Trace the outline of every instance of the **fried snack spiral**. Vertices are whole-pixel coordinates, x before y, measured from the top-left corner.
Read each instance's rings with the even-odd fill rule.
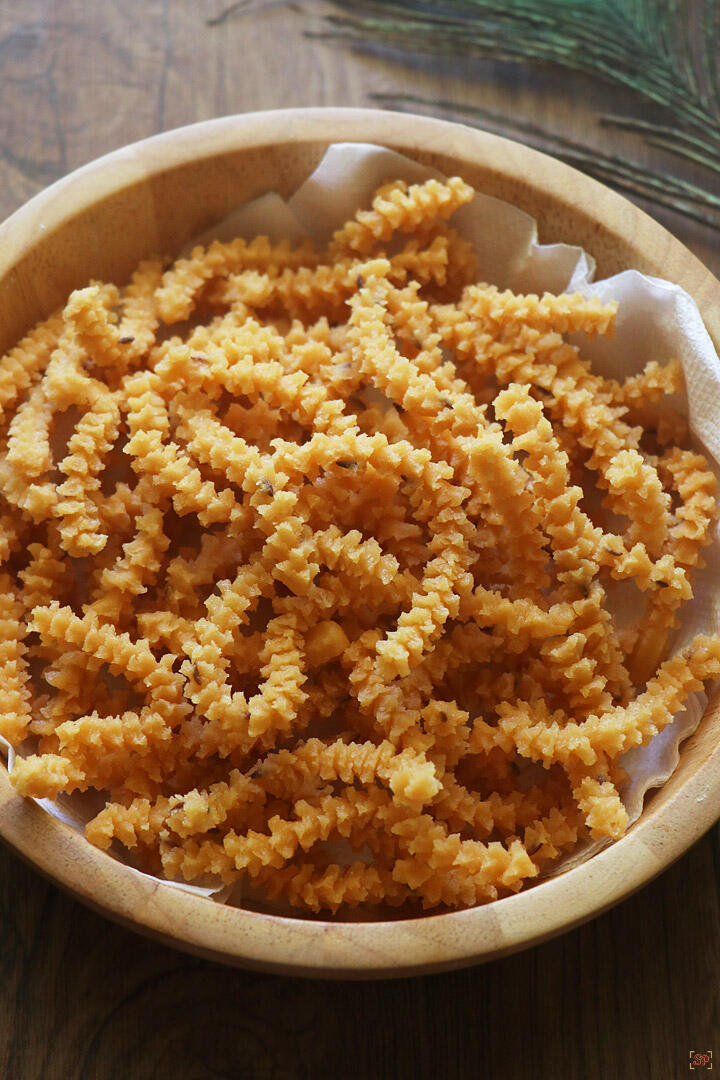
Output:
[[[99,389],[89,409],[79,421],[68,443],[68,455],[59,463],[59,468],[66,478],[58,487],[58,502],[55,507],[55,514],[61,519],[60,528],[61,542],[68,554],[77,558],[100,553],[107,541],[107,534],[103,532],[99,509],[93,497],[100,488],[99,475],[103,468],[104,460],[118,436],[121,417],[116,395],[104,389]]]
[[[11,779],[19,794],[37,799],[100,791],[106,804],[86,826],[87,840],[103,850],[130,851],[136,866],[176,880],[249,885],[263,900],[314,913],[404,905],[410,912],[491,902],[520,890],[592,838],[620,838],[628,826],[621,755],[652,740],[705,684],[720,676],[720,639],[702,634],[675,656],[667,648],[716,520],[714,468],[687,441],[686,421],[673,408],[682,389],[682,366],[655,362],[621,382],[600,377],[584,354],[585,337],[612,334],[617,306],[574,295],[521,295],[476,281],[476,253],[447,222],[473,191],[458,177],[415,184],[391,180],[320,249],[259,238],[197,247],[167,267],[158,259],[141,263],[125,288],[94,282],[72,293],[61,312],[25,336],[0,363],[0,607],[0,735],[18,749]],[[625,625],[612,612],[616,590],[636,591]]]

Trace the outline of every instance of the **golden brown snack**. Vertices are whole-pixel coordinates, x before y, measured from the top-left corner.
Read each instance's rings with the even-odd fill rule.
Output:
[[[476,282],[474,252],[445,222],[473,193],[457,178],[409,186],[391,181],[334,236],[325,251],[258,238],[200,248],[168,267],[144,261],[124,289],[95,282],[71,295],[62,312],[28,334],[0,363],[0,561],[0,734],[20,749],[11,778],[19,793],[35,798],[96,789],[107,803],[86,828],[90,843],[132,849],[141,866],[184,880],[249,881],[267,897],[314,913],[361,905],[469,906],[511,894],[590,837],[620,837],[627,826],[620,756],[666,727],[693,692],[720,675],[720,640],[702,635],[670,660],[666,648],[716,516],[714,471],[685,440],[684,422],[670,402],[682,388],[681,365],[650,363],[622,384],[594,373],[577,338],[612,332],[616,306],[574,295],[521,296]],[[607,600],[616,584],[638,591],[640,618],[620,629]]]

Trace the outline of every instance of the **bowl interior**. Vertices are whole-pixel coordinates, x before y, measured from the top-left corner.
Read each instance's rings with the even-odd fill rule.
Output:
[[[331,141],[378,142],[449,174],[459,173],[479,190],[514,203],[537,219],[542,242],[563,241],[584,246],[597,260],[599,277],[631,267],[681,283],[695,297],[715,342],[720,341],[720,285],[678,241],[625,200],[560,163],[508,141],[440,121],[359,110],[302,110],[213,121],[152,139],[95,163],[44,192],[10,219],[0,231],[0,354],[92,277],[123,283],[140,260],[159,253],[173,255],[191,238],[247,200],[270,189],[288,197],[312,171]],[[624,839],[588,864],[509,899],[472,911],[367,927],[355,922],[332,923],[333,940],[316,936],[331,925],[310,920],[301,942],[294,929],[304,922],[217,906],[167,887],[139,887],[118,864],[12,793],[4,768],[0,768],[0,833],[21,853],[84,900],[113,916],[186,947],[236,962],[346,974],[384,974],[457,965],[505,952],[580,922],[645,882],[678,855],[711,824],[720,783],[717,746],[720,729],[720,709],[713,703],[693,737],[684,744],[678,769],[646,806],[645,814]],[[377,933],[384,926],[391,935],[377,952]]]

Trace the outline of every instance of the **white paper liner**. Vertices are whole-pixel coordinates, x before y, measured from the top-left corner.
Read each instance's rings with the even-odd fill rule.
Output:
[[[620,379],[641,371],[650,359],[662,362],[678,356],[684,368],[686,393],[676,406],[688,416],[693,438],[720,473],[720,361],[693,298],[678,286],[631,270],[594,282],[595,262],[591,254],[566,243],[539,245],[536,221],[519,208],[478,192],[472,202],[453,215],[452,225],[475,246],[479,265],[479,280],[518,292],[577,292],[619,302],[614,338],[582,339],[583,351],[599,374]],[[397,178],[413,183],[441,174],[392,151],[372,145],[349,143],[331,145],[316,170],[286,202],[272,191],[244,205],[187,244],[184,253],[197,244],[266,235],[275,243],[285,237],[295,242],[307,236],[320,245],[359,208],[368,206],[379,184]],[[633,749],[621,758],[631,780],[622,792],[631,823],[639,817],[647,790],[661,786],[678,766],[680,743],[696,729],[707,702],[706,694],[694,694],[684,711],[645,747]],[[720,631],[720,594],[715,586],[720,570],[720,529],[716,526],[705,556],[707,566],[694,577],[694,598],[686,607],[673,646],[682,648],[696,633]],[[34,800],[48,813],[80,832],[97,809],[89,809],[83,796],[67,796],[57,800]],[[221,902],[240,903],[240,890],[219,886],[205,887],[166,882],[174,887]],[[567,869],[592,855],[603,843],[588,845],[556,865],[552,873]],[[16,752],[0,737],[11,770]],[[297,916],[296,910],[282,906],[282,911]],[[133,874],[148,875],[128,866]]]

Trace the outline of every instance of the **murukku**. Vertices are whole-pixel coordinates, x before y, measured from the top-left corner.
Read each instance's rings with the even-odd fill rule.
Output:
[[[173,263],[142,262],[124,288],[94,282],[72,293],[61,312],[28,334],[0,363],[0,563],[0,735],[18,748],[11,780],[19,794],[37,799],[100,791],[105,804],[86,826],[87,840],[158,876],[208,884],[241,882],[254,902],[336,913],[350,907],[456,908],[495,901],[527,886],[590,838],[620,838],[628,827],[622,754],[650,742],[706,683],[720,676],[720,639],[699,635],[674,657],[667,650],[717,515],[713,468],[688,442],[686,421],[676,409],[683,383],[680,364],[654,361],[622,382],[598,376],[585,352],[584,337],[613,333],[617,305],[575,295],[521,295],[478,282],[476,253],[446,222],[473,194],[458,177],[412,185],[392,180],[321,249],[260,238],[199,246]],[[614,593],[637,589],[642,613],[619,626]]]
[[[100,488],[100,474],[104,466],[104,460],[117,438],[121,417],[117,398],[113,393],[99,390],[92,404],[78,422],[67,446],[68,454],[59,464],[59,469],[67,478],[57,487],[58,499],[53,512],[60,520],[60,539],[68,554],[77,558],[98,554],[107,543],[107,534],[102,531],[102,523],[98,507],[93,497]]]
[[[348,249],[363,254],[368,254],[378,242],[386,243],[397,232],[412,232],[429,222],[450,217],[454,211],[473,197],[473,191],[460,177],[453,177],[444,183],[431,179],[424,183],[409,186],[402,181],[394,181],[378,189],[370,210],[360,210],[354,219],[333,234],[330,251],[333,255]]]
[[[156,580],[165,553],[170,545],[170,540],[163,531],[163,512],[157,507],[148,507],[136,520],[137,532],[135,538],[123,545],[123,554],[114,564],[102,571],[93,597],[92,610],[110,623],[120,624],[134,598],[147,593],[149,585]]]
[[[133,275],[130,282],[123,291],[120,302],[121,310],[121,317],[118,327],[118,345],[125,347],[124,355],[128,359],[138,359],[146,355],[155,343],[155,335],[158,325],[157,301],[156,296],[162,280],[162,265],[160,260],[148,260],[140,263]]]
[[[53,484],[48,480],[44,479],[53,467],[53,456],[50,441],[50,431],[54,408],[45,395],[44,386],[40,384],[32,389],[13,417],[8,428],[5,454],[0,459],[0,490],[8,501],[37,520],[43,520],[49,516],[57,501],[57,494]]]
[[[701,549],[710,542],[710,528],[717,516],[717,505],[715,499],[717,481],[705,458],[696,452],[675,447],[660,458],[660,469],[668,473],[671,479],[671,490],[677,493],[679,504],[674,513],[667,540],[667,546],[677,565],[686,570],[701,565]]]
[[[362,275],[363,264],[359,259],[345,258],[328,265],[320,265],[310,268],[287,269],[277,276],[246,270],[218,282],[206,297],[212,306],[225,307],[240,303],[254,310],[260,310],[277,306],[293,318],[311,319],[324,311],[339,312],[356,291],[358,275]],[[396,254],[388,258],[388,278],[393,282],[403,284],[409,275],[422,284],[432,281],[441,286],[446,281],[448,258],[448,243],[445,237],[437,236],[428,247],[421,247],[417,241],[412,241]]]
[[[46,481],[30,482],[9,464],[0,451],[0,493],[7,502],[36,522],[43,522],[52,516],[57,500],[57,491],[55,486],[50,480]]]
[[[0,418],[4,418],[6,414],[18,401],[47,363],[52,352],[57,346],[63,326],[62,318],[56,314],[33,329],[11,350],[0,360]]]
[[[35,798],[55,798],[60,791],[84,791],[90,788],[109,789],[122,785],[131,791],[144,792],[155,790],[161,772],[157,748],[170,736],[164,717],[145,709],[140,714],[133,712],[114,717],[100,716],[97,712],[75,720],[69,720],[58,726],[54,733],[60,743],[60,752],[55,754],[31,755],[17,759],[12,781],[20,791]],[[128,759],[132,759],[132,767],[128,768]]]
[[[396,881],[389,870],[359,861],[348,866],[333,864],[327,866],[317,865],[311,857],[300,866],[290,865],[280,870],[274,869],[266,874],[260,873],[256,878],[270,901],[283,900],[292,906],[318,913],[323,910],[329,910],[334,914],[344,905],[355,907],[362,905],[372,906],[380,904],[398,906],[411,897],[409,891]]]
[[[7,452],[5,458],[6,463],[27,480],[41,476],[52,468],[52,453],[50,448],[49,433],[53,412],[52,408],[45,396],[42,386],[34,388],[16,412],[8,428]]]
[[[221,533],[202,533],[198,549],[182,549],[178,555],[169,561],[166,567],[164,593],[168,603],[173,611],[180,612],[197,606],[199,593],[202,587],[212,585],[240,563],[247,553],[247,546],[240,537],[229,537]]]
[[[275,270],[312,265],[314,258],[313,247],[305,242],[294,249],[285,241],[273,246],[267,238],[262,236],[248,242],[240,238],[227,244],[215,241],[206,249],[198,247],[193,250],[189,258],[177,260],[165,273],[156,294],[157,310],[163,321],[169,324],[187,319],[192,312],[196,299],[207,283],[217,278],[223,278],[243,270]]]
[[[494,286],[482,285],[471,285],[463,292],[462,305],[481,330],[500,328],[505,331],[510,327],[527,327],[542,332],[552,331],[564,335],[581,332],[589,336],[597,334],[608,335],[612,330],[618,305],[614,302],[604,304],[596,298],[586,298],[579,294],[564,294],[557,296],[547,293],[540,297],[536,295],[518,295],[509,290],[501,291]]]
[[[624,405],[629,408],[646,406],[654,404],[666,396],[680,393],[684,386],[684,378],[682,366],[679,360],[673,359],[663,366],[656,361],[649,361],[641,373],[627,378],[621,383],[608,379],[608,387],[616,403]]]
[[[139,473],[150,478],[160,492],[172,498],[174,508],[179,515],[195,513],[202,524],[207,526],[220,522],[243,522],[243,512],[229,487],[219,490],[211,480],[204,480],[200,471],[189,456],[175,443],[164,438],[170,427],[165,402],[160,391],[161,381],[154,373],[142,372],[126,384],[130,438],[124,450],[131,456],[133,468]]]
[[[515,454],[525,454],[524,467],[531,475],[533,499],[540,501],[545,531],[550,541],[555,572],[559,581],[576,585],[581,589],[597,574],[600,531],[580,508],[583,489],[569,484],[568,459],[555,436],[552,426],[544,415],[542,403],[533,399],[528,386],[514,383],[495,397],[494,408],[497,419],[505,421],[513,436],[512,446]]]
[[[59,725],[69,718],[77,718],[85,713],[85,689],[88,683],[88,674],[95,674],[100,666],[77,649],[60,652],[52,647],[45,645],[51,656],[43,671],[42,680],[52,689],[53,693],[41,695],[38,704],[37,714],[32,720],[29,728],[34,734],[44,737],[51,736]]]
[[[22,741],[32,717],[30,681],[25,657],[27,650],[24,640],[24,633],[22,621],[22,606],[7,575],[3,574],[1,579],[0,606],[0,669],[3,675],[0,685],[0,734],[13,745]]]
[[[39,543],[31,543],[28,547],[29,560],[26,566],[17,573],[22,585],[21,599],[27,615],[37,606],[41,606],[51,596],[61,597],[68,589],[70,575],[66,561],[60,558],[51,548]]]

